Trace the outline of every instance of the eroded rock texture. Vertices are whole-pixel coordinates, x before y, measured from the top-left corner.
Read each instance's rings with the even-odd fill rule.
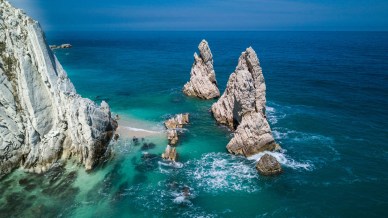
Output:
[[[165,151],[162,155],[162,158],[167,160],[176,161],[177,157],[176,146],[178,142],[179,138],[179,134],[181,134],[183,126],[188,124],[189,122],[189,114],[187,113],[185,114],[178,114],[164,122],[166,128],[167,138],[169,143],[166,147]]]
[[[9,172],[14,168],[20,166],[30,171],[39,173],[47,170],[58,159],[74,156],[84,165],[86,169],[91,169],[107,151],[108,145],[117,124],[111,117],[110,109],[107,103],[103,101],[99,107],[90,100],[79,96],[64,70],[46,43],[44,34],[39,24],[24,14],[21,10],[13,8],[6,0],[0,0],[0,176]]]
[[[236,69],[229,78],[226,89],[218,101],[212,105],[212,113],[218,123],[223,124],[235,131],[234,136],[228,144],[227,148],[230,153],[250,156],[265,150],[274,150],[276,146],[270,127],[265,116],[266,92],[266,87],[259,61],[255,52],[250,46],[240,56]]]
[[[198,47],[200,53],[199,57],[196,52],[194,55],[194,62],[191,69],[191,77],[189,82],[184,85],[183,91],[186,95],[191,96],[197,97],[203,99],[210,99],[215,98],[220,96],[220,93],[217,84],[215,73],[213,66],[213,57],[210,49],[208,44],[206,40],[202,40]]]

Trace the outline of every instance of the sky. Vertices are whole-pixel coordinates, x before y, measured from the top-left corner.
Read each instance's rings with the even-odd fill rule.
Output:
[[[46,31],[90,31],[97,30],[106,31],[117,30],[121,31],[130,30],[173,30],[184,31],[188,30],[219,31],[247,30],[254,31],[280,31],[284,30],[291,31],[388,31],[388,0],[273,0],[140,0],[14,0],[8,0],[15,6],[22,9],[32,17],[40,22]]]

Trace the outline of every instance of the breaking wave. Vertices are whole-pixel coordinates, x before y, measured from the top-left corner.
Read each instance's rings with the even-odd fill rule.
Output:
[[[222,191],[228,191],[232,190],[237,191],[242,191],[251,193],[259,190],[259,186],[257,184],[258,173],[252,163],[244,158],[234,156],[224,153],[216,153],[214,152],[203,155],[200,159],[188,162],[189,167],[188,167],[187,176],[191,178],[198,188],[208,192],[212,192],[216,193]]]
[[[265,151],[260,153],[259,153],[248,158],[249,160],[253,160],[256,162],[258,162],[263,155],[268,154],[269,154],[276,158],[276,160],[284,166],[294,169],[302,169],[310,171],[313,170],[314,166],[312,163],[306,162],[299,162],[292,159],[288,157],[283,153],[275,152]]]

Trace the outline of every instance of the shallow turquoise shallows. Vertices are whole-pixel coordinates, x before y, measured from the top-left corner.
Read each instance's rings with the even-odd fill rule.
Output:
[[[80,94],[98,102],[104,100],[109,103],[114,114],[119,114],[126,123],[121,127],[133,131],[141,129],[158,133],[163,131],[163,120],[176,113],[189,112],[191,120],[178,144],[179,162],[174,165],[163,162],[160,156],[168,142],[163,134],[152,134],[136,143],[123,137],[113,146],[114,158],[90,173],[75,164],[55,167],[43,175],[27,174],[18,169],[0,181],[0,217],[20,216],[65,217],[388,217],[388,33],[384,32],[80,32],[48,32],[47,36],[49,44],[71,43],[73,48],[54,51]],[[274,136],[284,149],[283,153],[277,155],[284,169],[284,173],[274,177],[262,177],[255,171],[255,160],[229,155],[225,147],[231,136],[231,132],[216,124],[209,111],[214,100],[205,101],[184,96],[180,90],[190,77],[190,70],[198,44],[204,37],[208,41],[213,54],[215,71],[220,89],[224,91],[229,75],[234,71],[239,56],[247,47],[252,46],[258,54],[267,86],[267,114]],[[182,189],[189,188],[191,195],[187,200],[182,195]]]

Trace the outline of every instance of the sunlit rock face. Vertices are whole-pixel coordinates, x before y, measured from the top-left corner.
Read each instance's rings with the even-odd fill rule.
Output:
[[[200,53],[199,57],[197,53],[194,54],[194,62],[191,69],[191,76],[190,81],[185,84],[183,88],[183,91],[186,95],[203,99],[210,99],[215,98],[221,96],[217,85],[215,72],[213,66],[213,57],[209,46],[207,40],[202,40],[198,47]]]
[[[14,168],[20,166],[28,171],[40,173],[48,170],[53,163],[60,159],[66,159],[73,156],[88,169],[92,169],[107,152],[109,143],[117,124],[111,117],[109,105],[104,101],[98,106],[93,102],[78,95],[67,75],[55,56],[47,45],[43,31],[38,23],[27,16],[20,10],[13,7],[6,1],[0,0],[0,176],[9,172]]]
[[[226,147],[230,153],[250,156],[266,150],[274,150],[276,146],[271,130],[265,115],[266,93],[266,87],[261,67],[257,55],[253,49],[249,47],[241,55],[238,61],[238,64],[235,70],[230,76],[225,91],[218,101],[212,105],[212,113],[218,123],[228,126],[231,130],[235,130],[234,135]]]

